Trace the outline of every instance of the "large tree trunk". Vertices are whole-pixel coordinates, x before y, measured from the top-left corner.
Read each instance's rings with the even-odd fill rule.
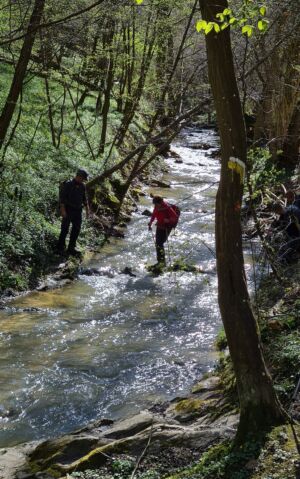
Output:
[[[211,32],[206,37],[206,41],[210,82],[215,103],[221,141],[222,158],[221,177],[216,206],[216,242],[219,289],[219,305],[236,377],[240,404],[240,421],[236,438],[239,445],[247,436],[284,420],[284,413],[278,400],[263,358],[257,324],[251,308],[247,287],[244,267],[240,213],[243,188],[243,171],[242,164],[236,163],[234,158],[246,164],[246,140],[245,127],[233,63],[229,28],[219,33]],[[199,0],[203,18],[208,21],[216,21],[216,14],[228,7],[227,0]]]
[[[0,118],[0,148],[2,147],[16,107],[26,73],[31,53],[37,30],[41,20],[44,8],[45,0],[35,0],[33,11],[28,26],[27,31],[16,67],[10,90]]]

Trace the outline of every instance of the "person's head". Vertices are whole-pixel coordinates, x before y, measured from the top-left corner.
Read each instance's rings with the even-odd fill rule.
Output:
[[[159,205],[163,203],[163,197],[159,196],[153,196],[153,200],[152,200],[154,205]]]
[[[285,209],[283,205],[279,202],[275,202],[273,206],[273,210],[276,214],[280,215],[284,213]]]
[[[285,194],[285,197],[287,201],[287,204],[292,204],[295,200],[295,195],[294,191],[290,190],[287,190]]]
[[[88,173],[83,169],[78,169],[76,173],[75,179],[78,183],[82,183],[86,181],[87,181],[88,177]]]

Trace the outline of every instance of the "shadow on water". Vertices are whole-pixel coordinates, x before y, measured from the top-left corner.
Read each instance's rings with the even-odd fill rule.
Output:
[[[37,438],[54,436],[71,430],[94,419],[102,417],[118,418],[135,412],[156,402],[168,400],[177,395],[186,394],[192,383],[213,366],[214,361],[213,342],[220,325],[216,296],[216,276],[211,274],[169,273],[154,278],[145,270],[148,263],[155,262],[153,239],[147,228],[148,219],[141,214],[145,208],[151,208],[150,198],[144,197],[129,225],[125,240],[113,239],[98,253],[88,259],[85,266],[106,268],[113,272],[113,277],[101,276],[84,276],[60,290],[34,293],[14,301],[14,306],[39,308],[32,312],[0,311],[0,392],[0,446],[6,446]],[[169,158],[170,172],[166,177],[174,186],[169,190],[150,189],[158,194],[167,195],[169,201],[178,203],[182,211],[176,235],[170,237],[168,254],[172,262],[180,258],[186,259],[206,270],[215,270],[215,259],[210,250],[214,250],[214,200],[219,172],[219,163],[209,155],[219,144],[213,131],[197,132],[187,130],[172,148],[182,157],[183,163],[176,163],[175,159]],[[205,151],[189,148],[190,143],[209,142],[213,148]],[[133,269],[136,277],[119,274],[126,265]],[[206,182],[190,185],[197,180]]]

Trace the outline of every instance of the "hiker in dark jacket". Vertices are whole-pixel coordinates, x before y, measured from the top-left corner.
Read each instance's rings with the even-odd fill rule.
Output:
[[[178,220],[178,216],[173,208],[160,196],[154,196],[153,199],[154,209],[150,221],[148,225],[149,230],[153,229],[152,228],[152,224],[155,220],[157,221],[156,228],[156,232],[155,241],[157,258],[158,264],[164,265],[166,264],[165,257],[164,243],[166,242],[171,231],[177,224]]]
[[[62,218],[61,231],[57,247],[58,253],[62,254],[65,250],[65,243],[71,223],[72,225],[67,253],[74,256],[80,255],[80,252],[76,250],[76,243],[81,229],[82,219],[82,210],[85,205],[87,218],[89,214],[89,210],[86,193],[86,188],[84,183],[87,179],[88,175],[86,171],[80,168],[77,172],[75,177],[71,180],[66,181],[62,186],[60,193],[60,211]]]
[[[281,263],[288,263],[292,261],[293,256],[296,252],[300,250],[300,208],[294,205],[291,205],[287,207],[283,207],[281,203],[275,203],[274,208],[274,212],[280,215],[279,222],[284,230],[287,234],[289,238],[289,241],[282,245],[278,253],[278,258]]]
[[[293,190],[287,190],[285,194],[285,196],[287,203],[288,206],[291,205],[295,206],[299,208],[300,208],[300,195],[295,193]]]
[[[284,230],[291,239],[296,238],[300,236],[300,208],[299,208],[293,204],[289,206],[285,207],[279,202],[274,204],[273,209],[275,213],[279,215],[279,229]]]

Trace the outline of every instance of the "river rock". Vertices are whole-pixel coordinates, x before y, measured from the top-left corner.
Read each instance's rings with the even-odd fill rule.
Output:
[[[152,179],[149,183],[150,186],[154,187],[165,188],[169,188],[171,187],[170,183],[165,182],[160,180]]]
[[[89,276],[105,276],[111,278],[112,278],[115,276],[113,272],[111,270],[102,268],[81,268],[79,269],[79,273],[80,275]]]
[[[36,443],[29,443],[29,444],[22,446],[13,447],[4,449],[0,449],[0,479],[10,479],[15,478],[23,471],[27,471],[22,474],[28,474],[29,472],[27,466],[28,454],[35,447]]]
[[[141,411],[140,413],[117,423],[113,426],[109,430],[104,432],[102,435],[103,438],[110,438],[114,440],[132,436],[147,428],[156,421],[155,416],[148,411]]]
[[[42,443],[29,455],[29,464],[36,470],[40,469],[42,471],[57,463],[63,464],[69,464],[75,461],[89,453],[99,446],[106,445],[108,441],[100,441],[99,438],[92,435],[67,435],[53,440],[49,440]]]
[[[62,473],[70,473],[74,471],[83,471],[96,468],[103,466],[111,455],[126,453],[137,457],[142,453],[147,445],[147,453],[160,455],[161,451],[167,448],[180,446],[184,444],[186,448],[198,449],[198,451],[205,450],[208,446],[216,443],[225,437],[232,437],[231,431],[226,432],[215,428],[203,428],[199,426],[196,428],[191,428],[180,425],[173,425],[164,423],[153,424],[137,434],[128,438],[116,440],[104,446],[95,449],[90,453],[78,460],[68,465],[57,463],[55,467]]]
[[[145,210],[141,213],[143,216],[150,217],[152,216],[152,214],[150,210],[147,209]]]
[[[193,394],[206,392],[209,391],[214,391],[218,389],[219,389],[220,383],[220,378],[217,376],[211,376],[205,379],[204,379],[199,382],[192,388],[192,392]]]
[[[114,226],[110,229],[109,234],[112,236],[120,238],[124,238],[125,237],[124,230],[118,226]]]
[[[184,447],[193,450],[201,451],[225,438],[233,437],[238,416],[223,417],[213,422],[207,415],[188,425],[179,422],[166,414],[154,414],[149,411],[143,411],[136,415],[121,421],[114,423],[111,427],[91,429],[86,433],[73,434],[54,440],[47,441],[39,445],[30,456],[30,464],[34,469],[43,471],[49,467],[63,474],[97,468],[104,466],[108,459],[119,454],[129,454],[137,458],[144,450],[147,444],[147,453],[160,455],[162,451],[172,447]],[[192,398],[186,398],[177,401],[196,401]],[[171,407],[177,406],[175,402]]]
[[[136,277],[136,274],[133,273],[131,268],[130,267],[126,267],[119,273],[122,274],[128,275],[132,277]]]
[[[171,149],[169,153],[170,153],[170,157],[173,158],[181,158],[181,157],[178,153]]]
[[[200,142],[202,143],[192,143],[187,146],[192,149],[196,149],[207,150],[213,148],[213,146],[209,144]]]
[[[131,215],[123,212],[120,213],[120,218],[123,222],[128,223],[131,221]]]

